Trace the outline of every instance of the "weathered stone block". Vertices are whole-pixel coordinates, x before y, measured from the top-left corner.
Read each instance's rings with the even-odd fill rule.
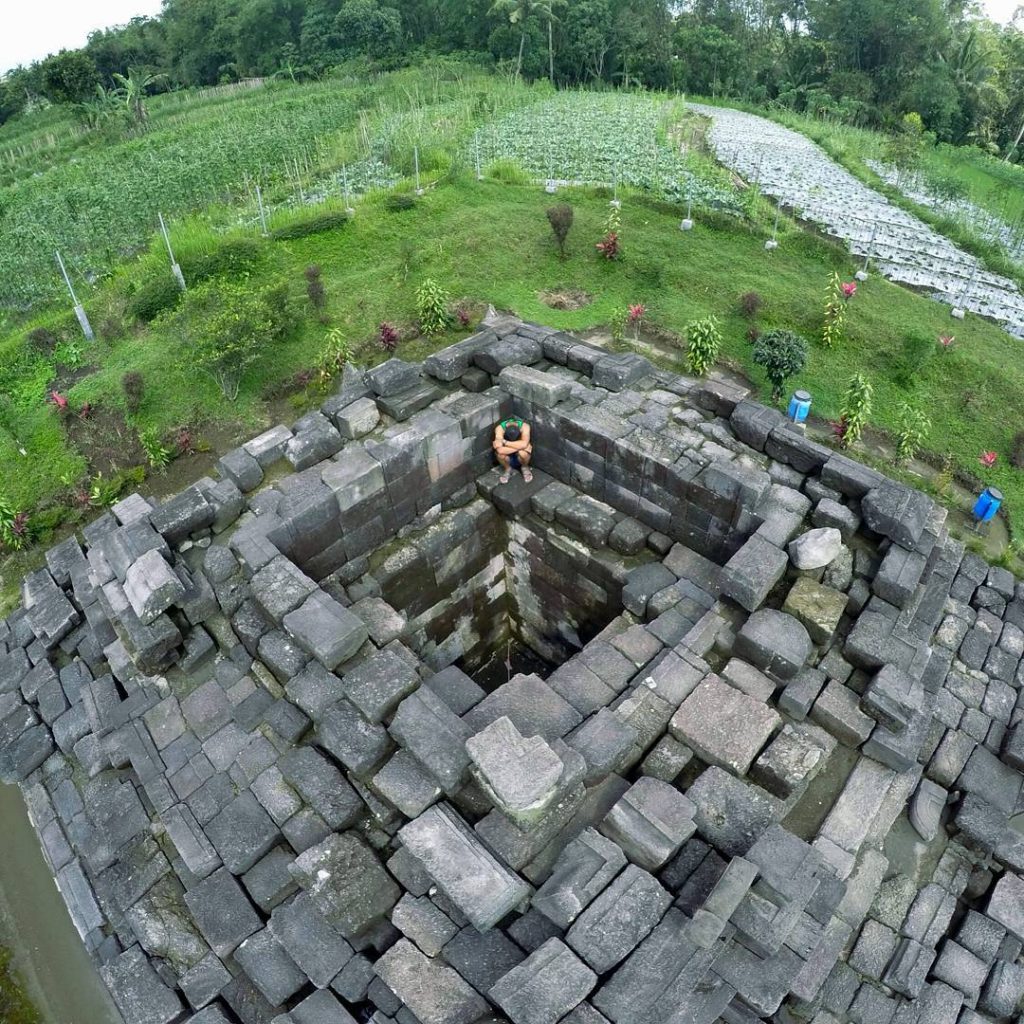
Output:
[[[671,785],[649,777],[641,777],[612,808],[599,825],[600,831],[619,845],[630,860],[647,870],[656,871],[666,863],[695,831],[694,815],[695,809],[692,801]]]
[[[631,864],[617,877],[615,881],[582,912],[569,929],[565,940],[596,973],[603,974],[621,962],[651,931],[672,902],[672,897],[652,875]]]
[[[514,1024],[555,1024],[586,998],[596,985],[597,976],[558,938],[551,938],[519,965],[511,970],[492,987],[488,994],[505,1012]]]
[[[750,616],[737,635],[735,654],[782,679],[790,679],[804,667],[814,648],[806,628],[791,615],[772,609],[759,609]]]
[[[322,842],[299,855],[290,869],[295,880],[307,892],[314,907],[346,939],[355,939],[387,914],[400,897],[401,891],[382,866],[375,853],[353,833],[331,835]]]
[[[765,704],[730,686],[714,675],[709,675],[683,702],[670,723],[671,734],[695,751],[702,760],[725,768],[737,774],[745,774],[774,731],[781,726],[781,717]]]
[[[506,868],[486,849],[460,816],[448,805],[434,805],[401,830],[398,836],[406,849],[416,857],[441,889],[478,930],[483,931],[493,926],[530,895],[530,887]]]

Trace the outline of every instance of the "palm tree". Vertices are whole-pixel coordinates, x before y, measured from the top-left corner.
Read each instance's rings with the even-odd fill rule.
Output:
[[[552,0],[495,0],[489,12],[492,15],[507,17],[511,26],[519,26],[521,35],[516,68],[516,79],[520,79],[526,36],[526,24],[530,17],[535,15],[548,18],[549,27],[549,41],[551,34],[551,22],[554,18],[552,7]]]
[[[549,71],[549,82],[554,86],[553,36],[553,25],[554,21],[559,20],[553,13],[553,8],[565,6],[566,0],[548,0],[546,13],[548,29]]]
[[[114,73],[113,77],[118,83],[118,93],[123,97],[137,127],[143,127],[148,117],[144,101],[148,88],[166,76],[165,74],[149,74],[145,68],[130,66],[127,75]]]

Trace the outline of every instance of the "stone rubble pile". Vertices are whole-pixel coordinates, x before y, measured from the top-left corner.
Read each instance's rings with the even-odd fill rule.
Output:
[[[888,279],[928,291],[931,296],[954,307],[971,311],[1000,323],[1013,336],[1024,339],[1024,299],[1014,281],[985,270],[980,261],[911,214],[894,205],[832,160],[819,146],[801,134],[760,116],[731,109],[690,103],[690,108],[712,120],[708,137],[717,158],[799,217],[822,226],[829,235],[843,240],[857,257],[869,257],[873,265]]]
[[[609,1024],[745,1024],[777,1015],[824,1024],[973,1024],[1017,1018],[1024,990],[1024,836],[1018,827],[1024,779],[1024,587],[949,538],[944,511],[925,496],[818,444],[723,380],[693,381],[536,325],[495,317],[486,329],[414,366],[394,359],[365,374],[353,371],[320,411],[269,431],[221,459],[218,473],[160,504],[134,495],[47,554],[47,567],[24,579],[24,604],[0,625],[0,772],[21,785],[45,854],[73,918],[127,1024]],[[499,484],[489,445],[495,421],[517,413],[534,428],[534,481]],[[466,672],[514,636],[558,664],[547,676],[521,672],[485,689]]]

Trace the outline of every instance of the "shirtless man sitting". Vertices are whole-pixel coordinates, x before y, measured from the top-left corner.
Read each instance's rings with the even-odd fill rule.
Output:
[[[531,432],[529,424],[515,416],[502,421],[496,426],[494,440],[492,444],[498,460],[504,471],[499,479],[502,484],[508,483],[513,469],[520,469],[525,482],[529,483],[532,479],[532,473],[528,465],[532,456]]]

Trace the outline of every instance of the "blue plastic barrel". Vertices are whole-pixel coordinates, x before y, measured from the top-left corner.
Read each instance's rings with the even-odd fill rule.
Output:
[[[988,523],[995,517],[999,510],[1003,501],[1003,495],[997,488],[988,487],[981,494],[976,501],[973,511],[974,518],[981,523]]]
[[[790,400],[788,408],[788,417],[795,423],[803,423],[807,420],[811,406],[812,401],[811,396],[807,391],[799,390],[794,392]]]

